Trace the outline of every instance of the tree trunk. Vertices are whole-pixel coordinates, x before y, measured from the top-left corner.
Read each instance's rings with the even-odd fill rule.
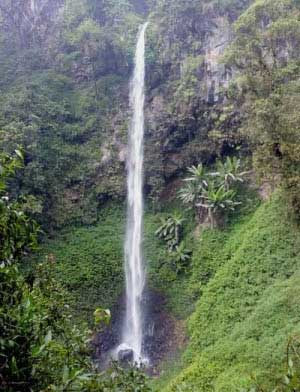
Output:
[[[205,223],[206,219],[207,219],[208,213],[206,209],[202,207],[197,207],[197,212],[196,217],[199,224],[201,224]]]

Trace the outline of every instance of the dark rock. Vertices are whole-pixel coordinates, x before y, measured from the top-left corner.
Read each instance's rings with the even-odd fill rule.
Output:
[[[175,334],[175,323],[173,318],[168,313],[166,309],[166,300],[163,295],[155,291],[146,289],[143,296],[142,304],[144,311],[143,329],[144,333],[142,347],[143,354],[148,360],[150,365],[147,367],[149,372],[155,374],[155,369],[163,359],[169,355],[177,348],[177,344]],[[122,325],[125,314],[125,298],[123,295],[112,311],[112,321],[109,327],[104,331],[96,335],[93,341],[94,353],[94,359],[100,369],[104,369],[108,364],[111,358],[117,359],[125,366],[134,361],[134,353],[130,348],[125,346],[120,348],[117,354],[113,357],[111,352],[116,350],[122,340]]]
[[[133,362],[134,357],[134,353],[133,350],[129,349],[124,349],[126,350],[120,350],[118,354],[118,358],[119,362],[124,363],[128,363]]]

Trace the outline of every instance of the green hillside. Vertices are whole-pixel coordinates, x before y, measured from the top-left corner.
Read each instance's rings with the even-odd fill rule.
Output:
[[[298,334],[300,325],[299,312],[300,244],[299,230],[288,213],[285,204],[277,193],[270,200],[259,207],[255,213],[232,230],[224,244],[220,240],[221,249],[218,253],[218,266],[215,274],[206,285],[193,313],[188,322],[190,341],[184,357],[186,369],[169,384],[166,391],[237,391],[253,385],[253,376],[262,386],[267,387],[274,382],[274,374],[280,374],[279,370],[282,366],[289,337]]]

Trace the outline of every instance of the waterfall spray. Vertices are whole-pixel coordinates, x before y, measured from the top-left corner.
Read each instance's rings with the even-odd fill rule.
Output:
[[[142,244],[143,214],[143,150],[144,128],[144,105],[145,97],[144,93],[145,77],[145,32],[147,27],[147,23],[141,27],[139,32],[135,56],[135,65],[134,74],[130,86],[130,103],[132,110],[132,118],[129,133],[127,168],[128,172],[127,177],[127,188],[128,196],[126,238],[125,243],[126,302],[126,314],[123,329],[123,342],[118,350],[125,348],[133,351],[133,358],[135,362],[139,363],[144,361],[142,350],[143,329],[142,298],[145,285],[145,270],[143,265]]]

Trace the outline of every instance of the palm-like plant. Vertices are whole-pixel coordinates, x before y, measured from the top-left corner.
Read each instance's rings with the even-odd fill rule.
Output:
[[[169,231],[170,222],[168,217],[161,217],[160,220],[160,227],[156,230],[155,235],[162,239],[166,237],[168,235]]]
[[[180,238],[180,231],[182,227],[184,220],[184,219],[181,214],[176,212],[172,215],[165,217],[161,218],[161,226],[156,230],[155,235],[167,242],[168,247],[169,251],[171,251],[179,244]]]
[[[176,273],[180,273],[186,267],[188,262],[191,258],[191,256],[192,252],[190,250],[186,248],[184,242],[181,242],[180,244],[176,246],[174,250],[172,251],[170,256],[176,270]]]
[[[221,215],[226,211],[230,210],[234,210],[236,206],[241,203],[234,200],[236,196],[236,191],[231,189],[232,190],[227,190],[223,184],[219,188],[215,188],[214,184],[210,184],[203,195],[203,201],[198,204],[199,207],[206,209],[208,213],[208,217],[212,228],[216,226],[217,222],[217,218]]]
[[[185,187],[181,188],[178,193],[179,198],[183,203],[192,207],[196,204],[198,196],[201,192],[203,187],[199,188],[197,184],[193,182],[188,182]]]
[[[183,203],[188,205],[194,208],[199,202],[201,198],[201,194],[202,194],[205,188],[207,188],[209,179],[209,175],[202,164],[199,165],[188,168],[188,173],[191,175],[185,179],[187,183],[184,187],[179,190],[178,194],[180,199]]]
[[[194,166],[194,165],[189,168],[188,167],[188,172],[190,175],[190,177],[186,178],[185,181],[190,182],[197,183],[198,185],[202,185],[206,186],[207,184],[207,178],[208,174],[203,164],[201,163],[196,166]]]
[[[180,239],[180,231],[185,220],[180,213],[176,212],[174,214],[170,216],[170,218],[173,222],[173,226],[172,233],[174,229],[174,231],[175,239],[177,244],[179,243]]]
[[[217,172],[211,174],[220,178],[221,182],[227,190],[235,183],[238,182],[242,183],[244,180],[245,175],[249,172],[243,171],[241,165],[241,160],[236,157],[227,157],[224,163],[222,161],[218,160],[216,164],[217,168]]]
[[[192,167],[188,169],[190,176],[185,179],[188,184],[179,190],[179,197],[183,203],[188,205],[196,209],[199,222],[203,224],[208,216],[212,228],[217,224],[217,218],[224,214],[227,210],[234,210],[236,206],[241,203],[236,201],[236,192],[237,188],[233,186],[238,182],[243,183],[245,175],[249,172],[242,171],[240,159],[227,157],[226,162],[216,161],[216,171],[211,172],[207,172],[202,164]]]

